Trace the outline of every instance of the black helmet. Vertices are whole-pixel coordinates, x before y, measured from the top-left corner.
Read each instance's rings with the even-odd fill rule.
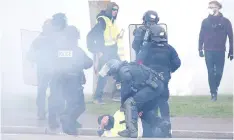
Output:
[[[145,12],[143,16],[143,23],[145,24],[151,22],[152,24],[152,22],[157,24],[159,22],[159,18],[157,12],[152,10],[148,10],[150,11]]]
[[[80,39],[80,33],[76,27],[72,25],[67,26],[64,30],[65,32],[65,33],[68,38],[76,39]]]
[[[167,34],[164,28],[162,27],[158,24],[155,24],[150,26],[151,36],[150,37],[152,41],[157,42],[167,42]]]
[[[57,13],[53,15],[52,18],[52,25],[55,26],[59,27],[59,29],[64,29],[67,25],[67,18],[65,14],[63,13]]]
[[[114,59],[110,60],[101,68],[101,69],[99,73],[102,77],[106,76],[107,75],[112,75],[116,73],[119,69],[122,63],[121,61]]]
[[[42,32],[44,33],[48,33],[52,31],[51,20],[52,19],[47,19],[44,23],[42,27]]]

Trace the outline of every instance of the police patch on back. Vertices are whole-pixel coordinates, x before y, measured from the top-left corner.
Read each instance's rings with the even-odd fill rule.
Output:
[[[71,50],[59,50],[58,53],[58,57],[61,57],[59,58],[64,57],[73,57],[73,51]]]
[[[68,49],[69,50],[65,49],[61,49],[57,50],[56,68],[56,71],[60,71],[58,72],[66,74],[73,72],[74,70],[74,68],[73,68],[75,64],[76,63],[74,59],[75,59],[75,54],[74,50]]]

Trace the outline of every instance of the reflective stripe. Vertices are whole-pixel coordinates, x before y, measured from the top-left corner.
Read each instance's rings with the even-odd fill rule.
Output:
[[[105,137],[119,137],[118,132],[122,131],[126,129],[126,124],[124,123],[120,124],[119,122],[125,120],[125,117],[124,112],[120,112],[120,110],[117,110],[113,116],[115,121],[114,128],[110,129],[112,130],[107,131],[106,130],[102,136]],[[142,122],[140,118],[138,118],[138,137],[142,137],[143,133],[143,131]]]
[[[117,40],[118,30],[117,26],[113,23],[112,22],[108,17],[104,16],[101,16],[96,19],[101,18],[103,18],[106,24],[106,28],[104,32],[105,47],[106,46],[112,46],[116,44],[117,43],[116,38]]]

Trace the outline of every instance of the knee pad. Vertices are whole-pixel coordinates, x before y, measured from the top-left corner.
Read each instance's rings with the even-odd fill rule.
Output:
[[[136,106],[136,104],[133,98],[131,97],[129,98],[124,102],[124,107],[125,109],[124,114],[125,112],[125,117],[130,115],[131,120],[135,122],[136,121],[137,123],[138,115],[138,110]]]
[[[129,97],[124,103],[124,107],[125,107],[129,105],[133,106],[137,104],[136,103],[133,97]]]

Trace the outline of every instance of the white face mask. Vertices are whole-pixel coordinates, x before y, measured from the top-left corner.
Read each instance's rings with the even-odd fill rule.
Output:
[[[208,11],[210,15],[214,15],[215,13],[216,12],[212,9],[208,9]]]

